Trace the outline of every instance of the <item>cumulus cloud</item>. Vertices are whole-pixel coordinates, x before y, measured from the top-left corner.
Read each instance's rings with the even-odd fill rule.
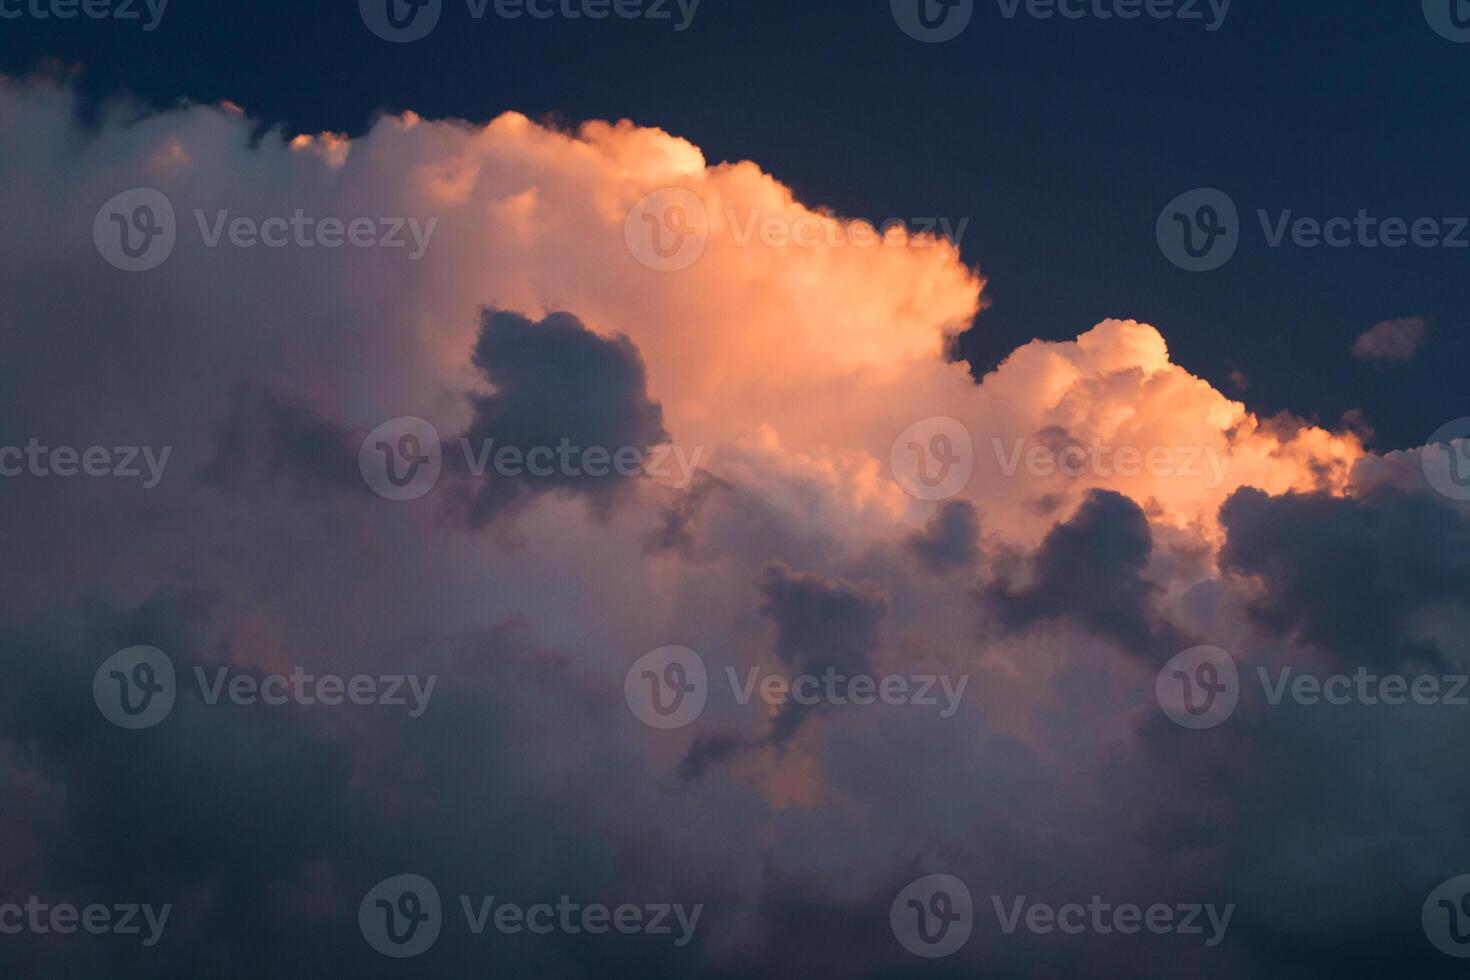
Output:
[[[1004,577],[986,587],[985,597],[1003,628],[1016,631],[1053,617],[1071,617],[1090,630],[1119,644],[1126,652],[1158,667],[1186,645],[1183,636],[1161,617],[1156,607],[1162,590],[1146,578],[1153,547],[1148,521],[1142,510],[1131,499],[1110,491],[1092,491],[1074,516],[1053,528],[1036,552],[1027,584],[1016,586]]]
[[[488,476],[475,491],[469,514],[472,524],[482,525],[507,512],[513,513],[531,496],[555,492],[581,495],[603,514],[634,469],[624,458],[642,461],[650,449],[668,441],[660,406],[647,399],[645,368],[636,348],[626,337],[599,338],[570,313],[551,314],[538,323],[506,311],[486,311],[472,358],[493,390],[472,398],[474,417],[460,445],[469,447],[469,458],[451,455],[465,476]],[[510,474],[497,471],[495,460],[509,449],[519,461]]]
[[[1462,648],[1450,626],[1470,589],[1470,526],[1458,513],[1423,495],[1383,488],[1362,498],[1290,494],[1273,498],[1257,490],[1240,490],[1221,510],[1228,537],[1220,559],[1225,569],[1258,578],[1261,588],[1250,605],[1254,619],[1277,634],[1297,636],[1320,649],[1336,666],[1400,669],[1408,665],[1443,669],[1449,663],[1447,648]]]
[[[1161,329],[1126,319],[1079,325],[1075,341],[1026,343],[978,382],[943,353],[982,307],[983,278],[943,242],[905,237],[863,248],[848,221],[805,202],[753,162],[711,163],[687,140],[622,121],[558,128],[510,112],[483,125],[386,115],[358,139],[264,132],[238,108],[188,105],[157,114],[115,102],[84,127],[64,86],[0,83],[0,127],[21,134],[0,161],[0,204],[26,240],[0,243],[0,359],[13,367],[0,391],[0,445],[171,446],[171,464],[156,490],[113,479],[6,478],[0,655],[15,681],[0,691],[0,762],[8,790],[0,868],[7,891],[166,892],[181,908],[169,949],[153,959],[27,944],[23,969],[93,976],[255,976],[292,967],[396,975],[356,934],[356,903],[376,880],[412,869],[456,894],[707,903],[698,943],[677,951],[648,937],[443,938],[431,967],[566,976],[809,976],[814,962],[887,977],[915,968],[887,933],[886,903],[921,871],[965,876],[985,913],[989,894],[1242,901],[1237,940],[1218,950],[986,937],[960,954],[964,973],[1318,975],[1320,963],[1290,951],[1417,915],[1411,899],[1436,869],[1470,857],[1442,835],[1462,822],[1464,788],[1437,748],[1459,744],[1462,721],[1365,715],[1355,736],[1300,714],[1243,715],[1216,735],[1160,726],[1152,670],[1182,643],[1215,642],[1252,664],[1456,662],[1465,609],[1463,515],[1415,480],[1411,454],[1368,455],[1359,438],[1286,416],[1263,420],[1172,361]],[[165,647],[182,667],[438,672],[436,704],[412,723],[352,711],[259,715],[183,701],[177,716],[136,739],[105,726],[89,702],[91,670],[131,642]],[[424,418],[453,450],[460,435],[519,447],[568,441],[705,448],[693,480],[519,478],[490,484],[452,465],[423,500],[385,501],[357,473],[360,440],[386,419]],[[912,705],[802,709],[732,699],[726,673],[825,671],[968,677],[966,698],[948,718]],[[210,246],[199,222],[295,215],[436,219],[427,249]],[[710,668],[709,706],[687,729],[656,732],[627,710],[623,677],[640,655],[674,643],[695,649]],[[179,220],[173,255],[148,273],[115,270],[96,252],[91,229],[103,202],[141,185],[166,194]],[[668,186],[696,195],[711,229],[700,261],[673,274],[640,264],[624,236],[629,208]],[[918,500],[891,478],[897,435],[926,418],[955,419],[973,438],[972,478],[951,500]],[[752,214],[825,228],[809,246],[740,236]],[[1377,932],[1373,952],[1415,963],[1416,936]],[[1382,815],[1363,809],[1382,768],[1401,792]],[[467,514],[524,542],[511,552],[466,523]],[[1282,903],[1325,880],[1327,899],[1305,912]],[[1358,960],[1327,948],[1321,961],[1349,977]],[[1293,817],[1293,789],[1314,804]]]

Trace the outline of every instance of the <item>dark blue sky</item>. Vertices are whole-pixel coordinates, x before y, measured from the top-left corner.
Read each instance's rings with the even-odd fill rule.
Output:
[[[855,216],[970,218],[962,251],[990,280],[991,307],[963,347],[982,369],[1030,337],[1067,338],[1109,315],[1143,319],[1162,328],[1178,361],[1264,413],[1288,409],[1329,422],[1357,407],[1378,430],[1377,448],[1418,444],[1443,422],[1464,414],[1465,319],[1470,299],[1470,250],[1268,247],[1255,211],[1313,216],[1446,217],[1470,215],[1464,106],[1470,90],[1470,48],[1434,34],[1419,3],[1235,0],[1221,29],[1210,33],[1202,21],[1004,18],[998,0],[978,0],[971,26],[953,42],[921,45],[898,30],[886,0],[703,0],[690,30],[677,33],[670,22],[470,19],[463,0],[449,0],[440,27],[423,42],[392,46],[367,31],[354,2],[220,4],[173,0],[156,32],[106,21],[0,20],[0,71],[22,75],[48,57],[82,65],[88,95],[129,91],[149,102],[234,100],[258,118],[294,129],[361,131],[380,107],[482,121],[506,109],[576,119],[626,117],[692,139],[714,160],[753,159],[813,203]],[[1234,259],[1220,271],[1194,275],[1171,266],[1155,243],[1155,219],[1170,198],[1201,185],[1225,189],[1240,207],[1245,236]],[[1433,326],[1428,347],[1409,365],[1374,368],[1347,353],[1354,337],[1380,320],[1427,315]],[[1243,393],[1229,379],[1237,368],[1250,379]]]

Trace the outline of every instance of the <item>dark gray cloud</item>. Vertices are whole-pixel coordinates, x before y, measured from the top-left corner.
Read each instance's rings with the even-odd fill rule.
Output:
[[[1399,667],[1405,664],[1444,665],[1447,653],[1432,639],[1415,633],[1416,618],[1455,609],[1462,617],[1470,606],[1470,527],[1460,514],[1428,496],[1384,489],[1364,499],[1292,494],[1274,498],[1256,489],[1241,489],[1222,506],[1221,519],[1229,536],[1220,561],[1227,570],[1260,578],[1265,588],[1249,607],[1255,621],[1279,635],[1300,637],[1343,666]]]
[[[908,539],[907,545],[925,569],[937,575],[959,569],[972,569],[977,567],[981,556],[979,539],[980,531],[979,517],[972,503],[966,500],[947,501],[932,517],[922,532],[917,532]]]
[[[612,456],[624,450],[645,451],[668,441],[660,406],[647,397],[645,366],[637,349],[626,336],[604,338],[587,329],[576,316],[564,312],[550,313],[538,323],[513,312],[485,309],[472,360],[494,391],[472,397],[474,417],[465,437],[476,454],[489,449],[490,468],[468,488],[470,523],[479,528],[516,512],[537,495],[552,493],[574,494],[587,502],[594,512],[605,516],[631,478],[605,461],[594,463],[600,475],[589,474],[579,454],[570,468],[562,464],[563,451],[599,449]],[[546,475],[496,473],[493,454],[509,446],[523,458],[536,449],[543,453],[536,466],[551,471]],[[464,475],[468,468],[462,454],[450,450],[446,461]],[[557,454],[554,462],[547,463],[546,450]]]
[[[659,524],[645,535],[645,552],[651,554],[663,552],[674,552],[686,558],[694,558],[697,536],[697,518],[712,495],[718,491],[731,489],[729,483],[707,472],[700,471],[687,491],[678,492],[663,510]]]
[[[760,596],[760,612],[775,623],[777,631],[774,652],[790,677],[809,674],[820,677],[829,670],[846,679],[855,673],[871,671],[872,656],[879,644],[879,627],[891,604],[891,598],[867,583],[855,584],[846,580],[795,571],[780,561],[767,563],[756,583]],[[724,731],[698,736],[681,761],[676,772],[683,783],[697,782],[712,767],[721,765],[763,744],[779,749],[786,745],[811,715],[831,708],[824,702],[805,705],[791,699],[778,708],[767,733],[758,738]]]
[[[323,493],[340,490],[358,490],[362,486],[357,463],[357,442],[347,428],[327,418],[310,405],[277,392],[239,390],[234,393],[227,415],[214,432],[214,455],[200,475],[205,482],[228,491],[244,491],[260,487],[267,482],[277,487],[284,478],[303,491]]]
[[[1015,633],[1049,620],[1065,619],[1114,642],[1146,663],[1161,664],[1185,646],[1185,638],[1156,608],[1162,590],[1145,576],[1154,548],[1147,517],[1136,503],[1117,492],[1092,490],[1072,518],[1056,525],[1048,534],[1030,563],[1029,582],[1017,586],[1005,575],[983,588],[982,597],[1001,628]]]

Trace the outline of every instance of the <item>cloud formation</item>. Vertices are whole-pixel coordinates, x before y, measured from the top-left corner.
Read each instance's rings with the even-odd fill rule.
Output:
[[[1229,941],[1215,949],[983,932],[953,962],[966,974],[1367,976],[1390,960],[1435,976],[1413,924],[1423,894],[1463,863],[1464,784],[1450,754],[1465,725],[1450,715],[1355,712],[1349,727],[1252,701],[1215,733],[1171,727],[1155,704],[1155,669],[1188,642],[1228,647],[1247,677],[1257,665],[1463,666],[1465,512],[1426,487],[1412,452],[1371,456],[1357,437],[1285,416],[1265,420],[1174,363],[1158,327],[1106,319],[1067,341],[1023,344],[978,382],[944,353],[983,306],[983,279],[945,243],[902,235],[892,247],[853,247],[852,223],[803,201],[753,162],[711,163],[689,141],[622,121],[561,128],[509,113],[483,125],[386,115],[359,139],[263,133],[237,108],[187,105],[155,114],[118,102],[83,126],[71,91],[42,80],[0,83],[0,127],[24,135],[0,161],[0,205],[30,236],[0,256],[0,359],[15,368],[0,391],[0,445],[169,445],[172,463],[155,491],[105,479],[7,477],[0,529],[10,553],[0,591],[0,767],[8,790],[0,868],[5,891],[175,902],[178,919],[158,954],[27,939],[13,947],[22,971],[109,977],[254,976],[286,970],[400,976],[357,932],[357,904],[376,882],[408,870],[436,881],[453,909],[458,895],[707,904],[695,943],[677,949],[653,936],[477,937],[448,927],[425,967],[564,976],[903,976],[918,967],[888,931],[888,903],[920,873],[966,879],[984,915],[991,895],[1240,903]],[[110,728],[89,700],[96,665],[130,643],[159,646],[180,666],[438,673],[436,703],[418,720],[303,707],[272,716],[182,698],[175,716],[147,733]],[[421,500],[385,501],[361,479],[357,447],[378,424],[408,415],[432,424],[452,461],[457,442],[703,447],[693,480],[517,475],[482,482],[453,465]],[[827,670],[969,680],[951,716],[913,703],[811,707],[733,698],[725,677]],[[421,259],[395,248],[210,245],[201,230],[225,211],[235,217],[438,219]],[[657,731],[628,710],[624,675],[641,655],[674,644],[695,650],[709,669],[709,705],[689,727]],[[151,272],[124,273],[99,256],[91,230],[103,202],[142,185],[166,194],[179,221],[175,251]],[[639,200],[668,186],[695,193],[710,220],[700,261],[675,274],[647,268],[629,251],[624,220]],[[917,500],[892,479],[897,435],[930,418],[954,419],[972,436],[972,479],[950,500]],[[800,247],[735,234],[755,213],[831,231]],[[1396,788],[1382,810],[1366,807],[1383,778]]]

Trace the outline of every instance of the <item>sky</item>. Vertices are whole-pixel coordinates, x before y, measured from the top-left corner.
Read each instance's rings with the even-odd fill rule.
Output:
[[[1470,704],[1470,424],[1463,398],[1470,217],[1461,171],[1470,17],[1463,1],[1266,5],[1243,0],[873,0],[779,4],[756,0],[366,0],[325,4],[0,0],[0,541],[0,785],[0,961],[7,975],[80,977],[530,975],[578,977],[1182,977],[1453,976],[1470,952],[1470,788],[1457,754]]]

